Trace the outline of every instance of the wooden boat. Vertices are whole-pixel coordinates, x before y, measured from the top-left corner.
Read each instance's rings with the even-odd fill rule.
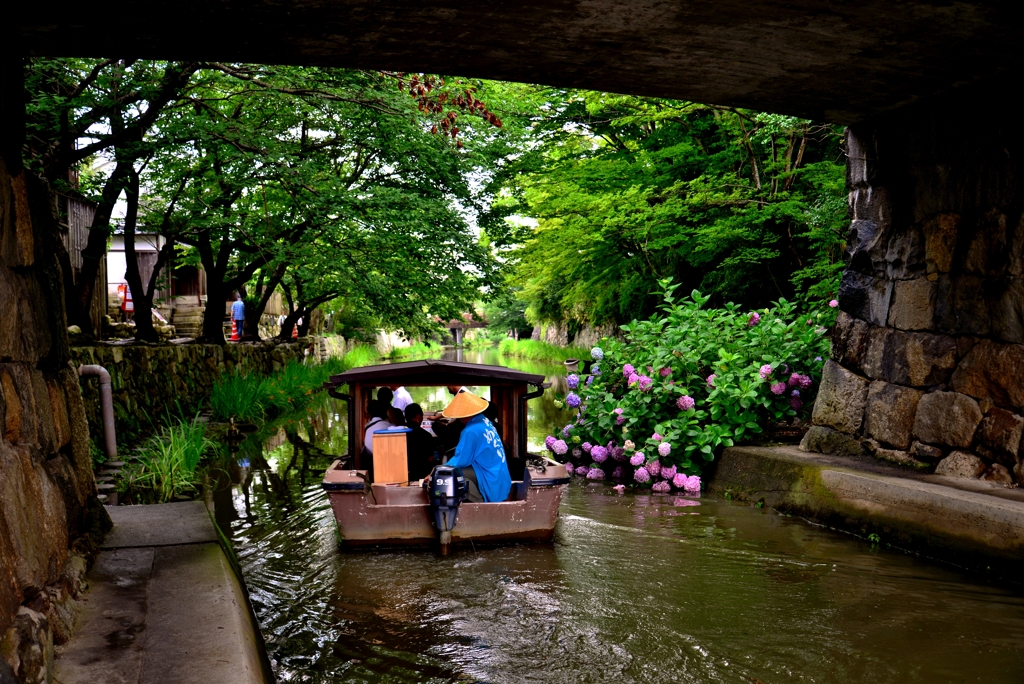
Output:
[[[546,387],[544,376],[496,366],[436,360],[426,360],[353,369],[332,377],[325,385],[331,396],[348,402],[349,456],[334,462],[325,474],[323,485],[338,523],[343,547],[429,545],[438,544],[439,534],[427,488],[418,483],[371,482],[369,465],[361,462],[365,408],[375,386],[398,384],[408,387],[488,386],[497,417],[495,423],[504,446],[513,484],[509,499],[499,503],[462,503],[457,508],[454,528],[450,530],[451,543],[494,543],[519,540],[544,541],[552,538],[561,499],[570,479],[563,464],[527,452],[527,401],[540,396]]]

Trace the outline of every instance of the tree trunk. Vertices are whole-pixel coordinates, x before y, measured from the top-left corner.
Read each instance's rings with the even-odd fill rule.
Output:
[[[227,291],[224,285],[222,273],[212,273],[207,269],[207,302],[204,312],[202,331],[198,341],[204,343],[222,345],[226,344],[223,327],[225,304],[227,300]]]
[[[152,295],[142,283],[135,246],[135,239],[139,200],[139,175],[133,168],[129,173],[129,180],[126,186],[126,212],[124,230],[124,244],[126,263],[126,273],[125,278],[131,292],[134,309],[135,339],[148,342],[156,342],[160,339],[152,324]]]
[[[285,273],[288,264],[281,263],[274,270],[261,294],[260,300],[255,306],[246,308],[246,317],[243,325],[242,340],[248,340],[259,341],[259,322],[273,294]]]

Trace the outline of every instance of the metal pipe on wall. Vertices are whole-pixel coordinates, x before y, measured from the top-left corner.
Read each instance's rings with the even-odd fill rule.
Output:
[[[116,460],[117,452],[111,382],[110,374],[104,367],[97,365],[81,365],[78,369],[79,377],[98,377],[103,428],[105,452],[109,460]]]

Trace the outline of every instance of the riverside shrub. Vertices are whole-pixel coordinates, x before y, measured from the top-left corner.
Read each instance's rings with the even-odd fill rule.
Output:
[[[824,332],[834,323],[835,312],[826,307],[811,315],[798,315],[795,304],[781,299],[770,308],[751,313],[731,303],[719,309],[703,308],[709,298],[694,290],[689,298],[676,299],[671,281],[662,281],[662,303],[655,317],[623,326],[624,340],[606,340],[603,346],[590,351],[594,362],[589,376],[570,376],[566,405],[577,410],[577,421],[565,426],[556,439],[564,441],[571,451],[567,455],[577,471],[585,470],[590,478],[595,468],[665,492],[672,487],[694,491],[694,476],[724,448],[755,437],[771,424],[790,420],[812,407],[829,341]]]

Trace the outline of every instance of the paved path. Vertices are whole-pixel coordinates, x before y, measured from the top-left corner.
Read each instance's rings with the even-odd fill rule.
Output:
[[[199,684],[262,684],[267,681],[261,659],[262,643],[252,621],[242,587],[218,541],[216,531],[205,506],[200,501],[159,505],[112,507],[108,509],[114,524],[88,577],[91,591],[72,640],[60,650],[57,659],[57,680],[63,684]]]
[[[793,447],[738,447],[725,450],[708,482],[710,492],[740,500],[763,503],[783,511],[805,516],[865,536],[878,533],[885,543],[949,560],[965,567],[983,568],[1009,562],[1016,568],[1024,557],[1024,490],[971,479],[921,474],[885,465],[871,458],[853,458],[804,453]]]

